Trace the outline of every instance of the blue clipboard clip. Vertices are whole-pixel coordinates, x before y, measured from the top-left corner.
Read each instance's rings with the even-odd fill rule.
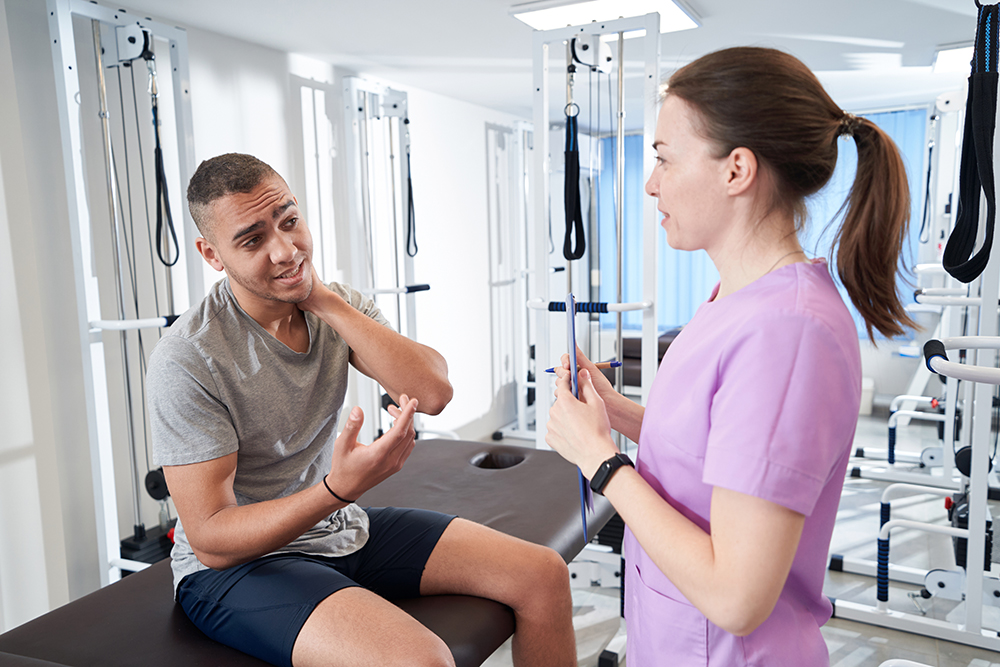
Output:
[[[575,316],[576,312],[574,295],[570,293],[566,296],[567,328],[567,343],[570,362],[571,387],[574,397],[579,398],[578,369],[576,351]],[[580,492],[581,515],[585,544],[590,541],[587,524],[587,510],[593,511],[593,497],[588,481],[578,469],[578,477]]]

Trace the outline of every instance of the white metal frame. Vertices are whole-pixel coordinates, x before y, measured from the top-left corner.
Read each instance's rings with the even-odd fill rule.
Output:
[[[97,276],[92,250],[92,222],[86,196],[81,123],[75,102],[80,88],[72,18],[79,17],[100,22],[102,30],[137,25],[171,44],[169,67],[172,77],[181,183],[186,183],[194,169],[190,81],[187,54],[187,38],[184,30],[82,0],[47,0],[53,62],[56,74],[57,102],[62,140],[64,173],[76,280],[73,286],[79,306],[79,329],[86,393],[85,400],[88,418],[87,441],[90,447],[98,541],[99,561],[106,564],[99,573],[102,586],[118,580],[122,570],[141,570],[147,565],[120,559],[120,539],[114,478],[108,385],[105,368],[105,351],[101,336],[93,331],[109,327],[102,321]],[[186,262],[183,253],[176,271],[171,273],[172,284],[178,291],[187,288],[191,302],[201,297],[202,271],[199,262]],[[179,246],[184,247],[184,239],[196,235],[193,221],[185,211],[184,224],[177,230]],[[132,327],[122,324],[120,330]]]
[[[654,103],[659,88],[660,22],[658,13],[534,33],[533,54],[534,80],[535,176],[534,205],[535,257],[533,293],[530,302],[563,301],[565,294],[549,294],[548,274],[550,266],[548,231],[551,163],[550,158],[550,110],[549,59],[552,48],[557,58],[564,52],[563,43],[574,37],[620,33],[644,30],[644,82],[643,93],[644,163],[651,164],[653,160],[653,141],[657,110]],[[646,401],[658,362],[656,305],[657,297],[656,264],[657,232],[658,228],[655,201],[647,196],[643,206],[643,238],[646,255],[643,265],[642,388],[642,402]],[[539,312],[534,315],[536,367],[540,369],[551,359],[558,359],[563,349],[550,350],[550,334],[554,314]],[[544,380],[544,374],[536,372],[536,415],[547,415],[553,399],[550,387]],[[538,426],[535,433],[536,448],[546,449],[544,428]],[[623,116],[618,119],[619,124],[624,122]]]
[[[351,258],[351,286],[367,295],[396,294],[400,332],[412,339],[416,339],[416,295],[404,288],[414,284],[414,261],[398,244],[398,239],[405,237],[407,190],[409,172],[405,154],[410,142],[408,125],[407,94],[375,80],[358,77],[347,77],[344,81],[344,102],[348,167],[347,169]],[[392,153],[389,157],[393,170],[394,187],[392,203],[396,242],[392,255],[398,279],[395,285],[375,285],[368,269],[367,259],[382,255],[368,245],[373,242],[372,184],[371,180],[373,164],[369,155],[369,143],[372,130],[372,121],[377,118],[388,118],[398,124],[398,143],[390,142],[390,151],[400,150],[400,154]],[[376,430],[381,421],[381,392],[377,382],[353,370],[357,388],[358,404],[367,415],[361,433],[361,441],[372,442],[377,436]],[[415,423],[419,431],[419,418]]]

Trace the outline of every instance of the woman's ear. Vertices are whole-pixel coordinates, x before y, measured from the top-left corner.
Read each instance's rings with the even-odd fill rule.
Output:
[[[758,175],[758,162],[754,152],[744,147],[738,147],[733,149],[726,160],[724,175],[726,179],[726,186],[727,194],[734,196],[743,194],[756,182]]]

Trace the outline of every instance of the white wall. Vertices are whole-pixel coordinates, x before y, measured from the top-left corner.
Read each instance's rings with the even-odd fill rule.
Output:
[[[6,629],[96,588],[99,582],[86,415],[81,398],[83,385],[78,313],[73,289],[72,258],[65,197],[61,195],[62,166],[45,4],[28,0],[0,1],[0,114],[0,167],[3,197],[0,206],[0,305],[3,337],[0,382],[0,592],[4,610],[0,625]]]
[[[17,160],[0,154],[0,311],[3,315],[3,324],[0,329],[0,424],[4,424],[4,437],[0,439],[0,536],[18,536],[18,539],[0,539],[0,631],[19,624],[47,610],[49,593],[45,567],[39,483],[38,449],[30,416],[26,354],[22,331],[7,203],[3,178],[6,164],[16,168]],[[0,85],[7,89],[13,82],[5,7],[0,0]],[[6,108],[0,114],[7,117]]]
[[[513,125],[516,117],[406,86],[393,86],[408,92],[414,200],[419,248],[415,261],[416,282],[431,284],[431,290],[417,295],[417,331],[419,341],[440,351],[448,361],[450,378],[455,390],[454,399],[441,415],[424,419],[425,428],[454,430],[467,439],[485,438],[501,426],[491,388],[491,358],[486,135],[486,123]]]

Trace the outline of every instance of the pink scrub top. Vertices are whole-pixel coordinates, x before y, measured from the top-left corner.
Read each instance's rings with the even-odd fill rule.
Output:
[[[822,592],[829,545],[857,422],[861,388],[860,349],[855,325],[823,261],[785,266],[714,302],[718,288],[669,347],[652,386],[644,416],[636,461],[637,470],[662,498],[708,533],[712,488],[718,486],[774,502],[806,516],[803,532],[787,581],[769,618],[752,633],[742,638],[720,629],[699,612],[658,568],[627,529],[625,534],[627,651],[629,665],[649,667],[829,665],[829,654],[819,628],[831,617],[832,605]]]

